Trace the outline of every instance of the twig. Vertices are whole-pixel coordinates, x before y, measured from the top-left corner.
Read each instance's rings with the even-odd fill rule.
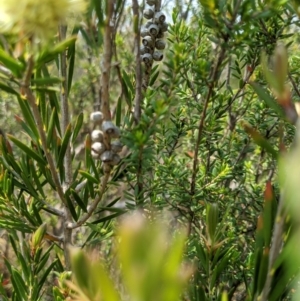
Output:
[[[101,109],[105,121],[111,120],[111,116],[109,102],[109,93],[110,73],[112,53],[112,42],[113,24],[111,24],[114,11],[114,6],[115,0],[108,1],[107,10],[107,14],[105,22],[104,48],[103,58],[101,64],[101,69],[102,73],[101,80],[101,88],[99,92],[101,95]],[[104,192],[105,192],[110,175],[111,168],[109,164],[105,163],[103,165],[104,175],[102,178],[101,188],[99,194],[94,201],[88,208],[88,212],[84,215],[75,223],[69,223],[67,226],[68,229],[74,229],[79,227],[85,223],[91,216],[97,207],[97,206],[102,199]],[[110,137],[104,132],[104,141],[106,149],[110,149]]]
[[[219,54],[217,62],[215,66],[211,77],[211,81],[207,95],[205,100],[203,109],[201,117],[198,128],[198,134],[196,143],[195,148],[193,163],[192,177],[190,191],[191,191],[191,195],[195,195],[196,177],[197,173],[198,157],[200,143],[202,139],[203,130],[204,126],[204,121],[206,117],[206,113],[208,105],[209,102],[214,88],[215,83],[218,78],[219,68],[221,65],[224,59],[225,53],[226,52],[225,48],[222,48]]]
[[[295,91],[298,96],[300,97],[300,92],[297,86],[297,85],[291,75],[289,71],[288,76],[289,80],[290,80]]]
[[[102,180],[101,190],[99,194],[92,204],[89,207],[87,213],[80,218],[76,223],[70,223],[67,225],[68,229],[74,229],[79,227],[85,223],[91,216],[97,207],[97,206],[101,200],[106,189],[106,188],[110,174],[110,172],[106,172],[103,177]]]
[[[69,114],[68,93],[69,95],[68,86],[67,63],[67,52],[63,51],[60,55],[59,64],[59,71],[60,75],[63,79],[62,85],[60,90],[61,112],[61,126],[62,136],[64,136],[70,121]],[[68,245],[72,244],[72,230],[67,228],[68,223],[73,220],[70,211],[69,207],[66,205],[64,209],[65,214],[63,226],[64,232],[64,240],[63,238],[65,261],[66,269],[69,270],[70,268],[70,258]],[[61,179],[63,190],[65,192],[68,190],[72,182],[72,164],[71,149],[70,144],[67,147],[66,152],[63,163],[64,165],[65,175],[64,179]],[[66,39],[67,27],[68,26],[62,25],[59,28],[59,40],[62,41]]]
[[[139,11],[139,5],[137,0],[133,0],[133,4],[132,7],[134,15],[134,23],[139,25],[136,27],[135,31],[135,35],[134,42],[136,50],[136,91],[135,96],[134,119],[136,124],[138,124],[140,120],[141,114],[142,89],[142,71],[141,67],[140,50],[139,43],[140,45],[140,40]]]
[[[54,160],[49,151],[47,147],[47,142],[46,135],[44,130],[43,123],[36,101],[35,97],[32,92],[30,88],[30,81],[32,74],[34,66],[33,56],[31,56],[28,61],[27,68],[23,80],[21,84],[21,94],[25,96],[31,107],[37,126],[41,140],[42,145],[49,167],[57,192],[60,198],[64,205],[67,205],[63,190],[61,185],[59,179],[54,162]]]
[[[42,209],[48,212],[50,212],[54,214],[55,215],[62,217],[64,217],[64,212],[49,205],[43,200],[39,200],[39,203],[40,201],[43,205],[43,208]]]
[[[111,67],[112,49],[112,42],[113,24],[111,24],[114,10],[114,6],[115,0],[110,0],[112,1],[108,1],[107,10],[107,16],[105,22],[104,46],[103,58],[101,64],[101,73],[102,71],[101,80],[101,87],[100,91],[101,97],[100,96],[101,102],[101,110],[103,114],[104,120],[107,121],[111,120],[111,115],[109,103],[109,94],[110,72]],[[106,149],[110,149],[110,137],[104,132],[104,142]]]

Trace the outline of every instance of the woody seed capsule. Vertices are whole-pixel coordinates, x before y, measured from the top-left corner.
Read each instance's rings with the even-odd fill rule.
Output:
[[[149,35],[149,30],[148,29],[144,27],[144,28],[141,29],[141,37],[144,37]]]
[[[153,60],[157,61],[161,61],[163,58],[163,54],[159,51],[154,51],[153,56]]]
[[[160,12],[156,12],[154,18],[154,22],[157,23],[161,23],[165,22],[166,18],[167,17],[163,14],[165,13]]]
[[[146,19],[150,19],[153,18],[154,14],[154,11],[151,9],[147,9],[145,10],[144,11],[144,16]]]
[[[148,47],[142,46],[140,49],[140,54],[142,55],[146,53],[150,53],[150,48]]]
[[[115,153],[121,152],[123,147],[123,144],[118,140],[111,142],[111,150]]]
[[[120,132],[119,128],[114,125],[113,122],[109,121],[104,121],[102,125],[102,128],[103,132],[110,136],[112,138],[118,138],[120,136]]]
[[[153,60],[153,58],[151,54],[149,53],[144,53],[146,54],[142,55],[142,58],[143,62],[147,64],[152,62]]]
[[[153,47],[154,45],[153,40],[151,36],[147,36],[142,39],[142,44],[145,46],[149,47]]]
[[[166,32],[168,29],[168,23],[164,22],[160,24],[159,27],[161,32]]]
[[[98,111],[91,113],[90,118],[93,123],[94,121],[94,124],[101,124],[103,120],[103,116],[102,112]]]
[[[155,24],[153,24],[149,26],[149,33],[154,36],[158,36],[157,35],[159,32],[159,27]]]
[[[166,44],[164,40],[160,39],[158,40],[156,40],[155,45],[156,49],[157,49],[161,50],[165,48]]]
[[[91,134],[91,138],[93,142],[103,142],[103,132],[100,130],[93,130]]]

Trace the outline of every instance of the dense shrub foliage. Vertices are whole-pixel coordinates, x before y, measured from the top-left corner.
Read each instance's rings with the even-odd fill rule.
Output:
[[[299,209],[299,121],[300,109],[299,66],[299,1],[213,0],[168,1],[154,0],[139,1],[105,0],[39,0],[0,1],[0,214],[0,300],[28,301],[49,300],[130,300],[261,301],[298,300],[299,244],[299,218],[296,213]]]

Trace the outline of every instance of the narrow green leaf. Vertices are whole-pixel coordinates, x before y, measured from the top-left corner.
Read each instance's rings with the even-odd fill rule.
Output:
[[[12,283],[14,287],[14,290],[18,295],[21,301],[22,300],[28,300],[27,289],[28,288],[24,282],[21,275],[20,274],[17,270],[13,268],[12,270],[11,279]]]
[[[256,144],[265,150],[272,155],[274,159],[277,159],[278,157],[278,152],[274,150],[273,146],[270,143],[270,142],[261,135],[253,128],[249,125],[245,123],[243,123],[243,126],[245,130],[252,138]]]
[[[272,108],[280,117],[285,118],[285,115],[281,107],[280,106],[273,97],[272,98],[268,92],[267,92],[265,88],[261,87],[259,84],[252,82],[250,82],[250,84],[255,92],[256,92],[260,99],[264,101],[268,107]]]
[[[75,201],[81,209],[85,212],[87,212],[87,208],[85,204],[75,190],[71,189],[71,193]]]
[[[32,84],[36,84],[37,86],[42,85],[48,85],[59,84],[61,83],[63,79],[58,77],[45,77],[41,78],[35,78],[31,80]]]
[[[43,198],[45,199],[46,197],[44,193],[43,189],[38,176],[36,172],[35,166],[34,165],[32,161],[30,159],[29,161],[31,173],[33,177],[34,182],[36,185],[37,189],[40,193]]]
[[[76,47],[76,43],[73,44],[69,46],[71,47],[68,48],[67,57],[69,61],[68,66],[68,94],[69,96],[70,92],[72,85],[73,75],[74,71]],[[79,26],[75,26],[72,32],[72,36],[77,36],[79,30]]]
[[[91,224],[97,224],[105,222],[113,219],[123,214],[125,212],[117,212],[119,213],[112,214],[108,216],[104,217],[101,218],[97,220],[92,222]]]
[[[38,141],[39,137],[39,135],[36,123],[35,122],[33,115],[28,104],[27,100],[21,97],[18,97],[18,102],[20,107],[25,121],[28,125],[34,134],[36,138],[35,140]]]
[[[53,141],[54,137],[53,133],[55,124],[56,108],[53,108],[52,111],[48,125],[47,135],[47,139],[46,144],[47,142],[47,147],[50,148],[50,145],[56,142]]]
[[[135,93],[133,85],[129,76],[124,69],[123,71],[122,69],[122,76],[128,89],[130,90],[131,94],[134,94]]]
[[[99,181],[93,176],[89,173],[83,170],[79,170],[79,173],[90,182],[94,184],[99,184]]]
[[[41,53],[37,60],[37,61],[38,66],[40,66],[53,60],[57,58],[59,54],[66,50],[66,49],[72,45],[76,42],[77,37],[71,36],[65,40],[56,44],[52,49],[48,49]]]
[[[78,219],[78,217],[72,201],[68,193],[66,193],[65,196],[67,202],[68,208],[69,209],[72,216],[75,221],[79,220]]]
[[[16,77],[20,77],[25,68],[25,66],[21,63],[12,57],[4,50],[0,48],[0,62],[12,72]]]
[[[122,98],[121,95],[118,99],[116,109],[116,126],[119,127],[120,127],[121,123],[122,109]]]
[[[2,90],[10,94],[16,95],[19,96],[19,93],[9,86],[4,84],[0,82],[0,90]]]
[[[46,165],[46,163],[44,159],[36,152],[31,149],[16,138],[14,136],[7,134],[7,136],[10,140],[30,157],[37,161],[38,162],[44,165]]]
[[[78,116],[75,123],[72,135],[71,142],[74,143],[81,129],[83,122],[84,117],[82,111]]]
[[[263,251],[260,263],[258,279],[258,293],[260,294],[262,291],[264,287],[266,280],[268,268],[269,258],[269,249],[267,246]]]
[[[157,79],[159,75],[159,71],[155,72],[151,75],[149,83],[150,86],[154,85],[154,84]]]
[[[59,168],[63,166],[63,162],[66,152],[68,145],[69,147],[70,139],[72,134],[72,130],[71,125],[70,123],[67,127],[65,134],[62,141],[61,147],[59,152],[59,156],[57,161],[57,165],[55,165]]]

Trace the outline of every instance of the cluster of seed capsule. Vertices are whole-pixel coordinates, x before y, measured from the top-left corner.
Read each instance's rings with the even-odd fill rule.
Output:
[[[119,139],[120,137],[120,129],[111,121],[103,120],[103,116],[102,112],[96,111],[89,116],[95,127],[100,127],[100,129],[94,129],[91,134],[92,145],[91,146],[91,154],[94,159],[99,160],[109,165],[117,165],[121,160],[119,154],[122,150],[123,146]],[[110,143],[109,142],[109,147],[105,145],[104,140],[105,136],[109,138]],[[115,139],[112,142],[111,139]]]
[[[161,50],[165,49],[166,44],[164,40],[163,41],[164,34],[168,29],[168,25],[166,22],[166,18],[165,14],[160,11],[155,10],[157,0],[146,0],[146,3],[151,7],[146,9],[145,9],[143,14],[145,18],[149,20],[144,26],[141,30],[142,43],[143,45],[140,50],[141,56],[142,61],[146,64],[152,64],[153,60],[156,61],[161,61],[163,58],[163,54]]]

